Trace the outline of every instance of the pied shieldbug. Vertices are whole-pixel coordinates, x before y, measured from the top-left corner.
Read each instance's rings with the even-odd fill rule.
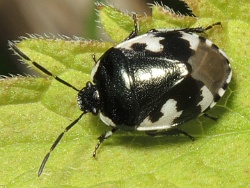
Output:
[[[150,136],[176,134],[184,134],[193,140],[194,138],[187,133],[177,128],[182,124],[205,113],[208,110],[213,107],[224,94],[232,76],[232,70],[227,55],[211,41],[199,35],[219,24],[219,22],[205,28],[201,27],[194,28],[174,29],[152,29],[145,34],[139,35],[137,17],[133,13],[134,25],[134,29],[128,37],[121,43],[109,49],[97,60],[93,57],[95,64],[91,72],[92,82],[87,82],[85,87],[80,90],[55,75],[24,54],[13,42],[9,42],[10,47],[24,60],[32,62],[32,64],[46,74],[55,78],[56,80],[78,92],[77,102],[82,114],[69,125],[65,129],[57,138],[44,158],[38,172],[39,177],[42,173],[45,165],[50,155],[62,138],[64,134],[68,131],[87,113],[98,115],[105,124],[112,127],[113,129],[101,135],[93,153],[94,158],[96,153],[102,142],[118,130],[133,131],[144,131]]]

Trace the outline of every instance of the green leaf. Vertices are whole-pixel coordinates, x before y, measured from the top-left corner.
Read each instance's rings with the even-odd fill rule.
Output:
[[[118,132],[104,143],[98,151],[97,159],[92,158],[92,153],[97,142],[97,137],[110,128],[105,125],[96,117],[90,114],[85,115],[65,136],[51,155],[41,177],[37,178],[37,172],[43,158],[56,138],[64,129],[68,125],[81,114],[76,101],[77,92],[65,86],[40,72],[43,77],[11,77],[0,80],[0,158],[1,162],[0,185],[19,187],[247,187],[250,183],[249,147],[250,139],[250,110],[250,87],[248,82],[249,72],[248,67],[250,60],[249,52],[250,36],[249,30],[250,18],[249,12],[250,6],[247,0],[239,2],[233,1],[199,1],[199,3],[190,0],[186,2],[198,18],[175,15],[159,6],[152,6],[152,17],[139,15],[140,34],[152,28],[173,28],[203,26],[207,26],[218,21],[222,21],[222,27],[216,27],[206,32],[208,38],[212,40],[226,52],[230,58],[233,71],[233,78],[225,95],[218,104],[208,114],[220,117],[216,122],[204,117],[186,123],[181,127],[197,139],[193,142],[183,136],[154,138],[147,136],[140,132]],[[81,89],[90,78],[90,73],[94,63],[92,56],[93,52],[98,59],[113,44],[105,42],[63,39],[44,39],[35,36],[25,39],[18,43],[18,48],[33,60],[76,87]],[[133,28],[133,22],[130,15],[124,14],[112,7],[100,5],[98,7],[101,22],[105,30],[116,43],[120,42],[127,37]]]

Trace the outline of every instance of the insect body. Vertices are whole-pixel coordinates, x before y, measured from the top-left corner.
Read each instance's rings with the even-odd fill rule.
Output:
[[[135,15],[134,17],[135,29],[125,41],[112,48],[105,52],[99,60],[95,60],[95,65],[92,71],[91,75],[93,83],[87,82],[86,86],[81,91],[48,71],[35,62],[31,62],[39,69],[66,85],[78,91],[78,104],[83,113],[61,133],[52,146],[49,153],[45,157],[37,174],[40,175],[49,156],[61,139],[65,132],[75,125],[84,114],[90,112],[94,115],[99,115],[102,121],[113,128],[99,137],[99,141],[93,154],[95,156],[97,150],[102,142],[113,134],[116,130],[125,130],[130,131],[134,130],[143,131],[150,135],[162,135],[167,134],[178,126],[189,120],[198,116],[214,106],[219,99],[223,96],[232,76],[231,68],[227,57],[225,53],[209,40],[194,33],[202,33],[211,28],[213,25],[206,28],[189,28],[176,30],[170,29],[152,29],[147,33],[142,35],[138,35],[138,28]],[[22,57],[27,60],[32,61],[24,54],[12,43],[10,43],[11,47]],[[177,132],[193,138],[185,132],[177,129]]]
[[[137,36],[137,28],[130,36],[127,40],[108,50],[96,63],[91,75],[93,80],[95,91],[98,96],[98,105],[93,108],[99,110],[100,117],[104,123],[111,126],[115,129],[147,131],[145,132],[151,135],[166,131],[191,119],[196,117],[214,106],[218,100],[222,97],[231,79],[232,73],[228,59],[225,53],[209,40],[194,34],[201,33],[213,26],[206,28],[190,28],[178,30],[160,29],[152,29],[148,33]],[[83,97],[80,91],[78,98],[81,102]],[[92,97],[86,101],[93,101]]]

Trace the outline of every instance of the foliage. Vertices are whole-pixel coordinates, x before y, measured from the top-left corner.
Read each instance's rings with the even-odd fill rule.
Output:
[[[203,117],[190,121],[181,127],[197,139],[193,142],[185,137],[169,137],[153,138],[138,132],[119,132],[104,143],[98,152],[97,159],[92,158],[92,153],[97,141],[97,137],[109,128],[91,114],[85,115],[73,129],[65,135],[61,142],[52,154],[41,177],[37,178],[37,172],[44,156],[56,138],[64,128],[80,115],[76,100],[76,92],[51,78],[44,75],[40,77],[9,77],[0,80],[0,136],[0,166],[2,170],[0,174],[0,185],[20,187],[161,187],[244,187],[250,184],[249,146],[250,140],[250,124],[249,120],[250,92],[248,80],[249,74],[248,68],[250,60],[249,54],[250,36],[249,31],[250,17],[249,12],[250,8],[248,0],[237,2],[232,0],[226,1],[205,0],[195,1],[188,0],[187,3],[197,17],[176,15],[160,6],[152,5],[152,16],[138,15],[141,34],[153,28],[172,28],[206,26],[219,21],[223,22],[221,27],[217,27],[208,31],[206,35],[226,52],[230,58],[233,71],[233,78],[225,95],[215,108],[211,110],[209,114],[220,117],[216,122]],[[17,44],[20,49],[32,59],[63,79],[80,89],[90,80],[90,74],[93,64],[92,53],[98,58],[114,43],[82,40],[46,38],[32,36],[23,39]],[[107,34],[117,43],[125,39],[133,29],[133,23],[131,15],[123,13],[113,7],[98,4],[100,21]]]

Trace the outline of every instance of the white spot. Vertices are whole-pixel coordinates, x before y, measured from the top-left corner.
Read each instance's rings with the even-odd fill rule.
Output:
[[[105,116],[101,113],[100,112],[99,116],[102,121],[107,125],[109,126],[116,127],[116,126],[112,120]]]
[[[207,38],[205,42],[208,47],[210,47],[214,44],[209,40]]]
[[[230,70],[230,72],[226,81],[226,83],[230,83],[232,76],[232,70]]]
[[[198,35],[194,34],[189,34],[184,32],[180,32],[182,33],[182,37],[181,38],[188,41],[190,45],[190,48],[195,51],[196,51],[200,42]]]
[[[211,108],[215,106],[216,104],[217,103],[213,101],[209,107]]]
[[[181,63],[178,63],[177,65],[179,68],[180,74],[181,72],[180,76],[185,76],[189,74],[188,70],[185,64]]]
[[[161,110],[161,111],[163,114],[163,116],[156,122],[152,123],[149,119],[149,117],[148,117],[138,126],[137,130],[141,131],[156,130],[168,129],[176,125],[172,122],[177,118],[180,117],[181,113],[182,115],[182,111],[177,112],[177,106],[176,108],[177,103],[178,102],[173,99],[169,99],[163,106]]]
[[[146,44],[146,48],[144,49],[154,52],[162,52],[164,47],[161,43],[160,45],[160,39],[164,39],[160,37],[156,38],[156,37],[154,38],[150,38],[155,40],[150,40],[148,41],[147,39]]]
[[[218,94],[221,98],[225,92],[226,91],[222,88],[221,87],[218,91]]]
[[[198,106],[202,107],[201,108],[201,112],[202,112],[208,108],[211,104],[213,101],[213,96],[212,94],[206,86],[203,86],[201,89],[202,93],[203,94],[201,94],[203,98],[197,105]]]
[[[110,137],[113,133],[111,132],[113,131],[108,131],[107,133],[106,131],[105,138],[106,138]]]
[[[161,52],[163,49],[164,47],[161,43],[160,45],[160,41],[164,39],[163,37],[155,37],[155,35],[151,33],[146,33],[148,34],[144,34],[131,39],[123,42],[117,45],[116,48],[122,48],[132,50],[132,45],[136,44],[146,44],[146,45],[145,49],[154,52]]]

